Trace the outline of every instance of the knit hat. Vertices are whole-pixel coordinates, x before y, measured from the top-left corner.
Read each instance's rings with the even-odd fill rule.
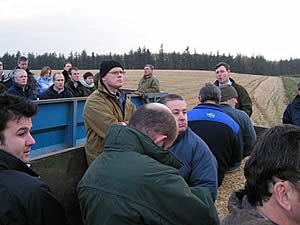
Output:
[[[104,61],[101,63],[100,70],[100,77],[102,78],[112,69],[116,67],[121,67],[124,71],[124,67],[118,62],[113,60],[108,60],[110,61]]]
[[[87,72],[83,74],[83,78],[85,81],[88,77],[93,76],[94,76],[91,72]]]
[[[221,93],[221,102],[234,98],[237,98],[238,96],[238,94],[235,88],[230,85],[224,85],[226,86],[222,86],[220,87]]]

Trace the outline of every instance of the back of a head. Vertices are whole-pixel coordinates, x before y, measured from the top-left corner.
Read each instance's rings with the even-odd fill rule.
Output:
[[[215,85],[211,83],[206,83],[205,86],[200,89],[198,97],[199,97],[201,103],[205,102],[206,101],[214,101],[218,105],[221,99],[221,92],[219,88]]]
[[[259,138],[255,145],[252,153],[245,166],[246,188],[247,197],[251,205],[256,206],[262,206],[263,201],[268,201],[272,195],[271,188],[275,181],[275,179],[287,180],[292,183],[296,183],[300,181],[300,128],[292,125],[280,125],[269,129]]]
[[[177,123],[174,117],[169,109],[165,106],[159,103],[149,103],[151,104],[146,104],[141,107],[134,113],[129,122],[128,126],[136,129],[143,133],[151,138],[156,134],[161,134],[167,136],[168,140],[175,140],[177,136]]]
[[[2,137],[2,132],[6,127],[7,122],[11,120],[20,119],[21,117],[25,117],[29,118],[36,114],[37,110],[37,108],[36,104],[25,98],[5,93],[1,95],[0,96],[0,134]]]
[[[238,96],[238,94],[235,88],[231,85],[224,85],[220,87],[219,86],[221,93],[221,102],[223,102],[229,100],[233,98],[237,98]]]

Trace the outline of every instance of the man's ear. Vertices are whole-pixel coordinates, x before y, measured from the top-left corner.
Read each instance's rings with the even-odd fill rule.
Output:
[[[287,211],[290,211],[291,209],[291,202],[292,194],[291,192],[293,191],[291,186],[289,182],[287,181],[279,181],[275,183],[273,187],[273,194],[278,204]]]
[[[153,141],[159,146],[164,149],[166,140],[167,140],[167,136],[166,135],[158,134],[153,138]]]

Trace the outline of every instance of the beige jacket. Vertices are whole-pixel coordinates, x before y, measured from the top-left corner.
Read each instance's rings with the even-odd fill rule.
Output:
[[[98,90],[94,91],[88,98],[85,104],[83,113],[83,117],[86,129],[86,142],[85,149],[88,165],[101,153],[103,152],[104,138],[106,137],[106,133],[108,129],[111,125],[127,121],[131,118],[136,109],[134,104],[128,99],[125,100],[124,112],[123,113],[120,106],[116,96],[107,91],[107,89],[99,82]]]

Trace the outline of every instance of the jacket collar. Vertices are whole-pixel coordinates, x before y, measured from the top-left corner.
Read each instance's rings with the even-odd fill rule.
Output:
[[[109,130],[105,142],[104,151],[130,151],[137,152],[141,154],[146,155],[158,161],[163,164],[174,167],[179,169],[182,165],[170,151],[162,149],[152,141],[149,137],[137,130],[123,125],[113,125]]]
[[[230,85],[232,85],[236,83],[232,78],[229,78]],[[219,81],[217,80],[213,83],[217,86],[219,86]]]
[[[8,153],[3,150],[0,149],[0,171],[3,170],[15,170],[26,173],[32,176],[37,177],[39,176],[32,170],[23,162],[19,159]]]
[[[217,110],[223,112],[225,111],[217,104],[205,103],[201,103],[194,108],[195,109],[202,109],[200,108]]]

